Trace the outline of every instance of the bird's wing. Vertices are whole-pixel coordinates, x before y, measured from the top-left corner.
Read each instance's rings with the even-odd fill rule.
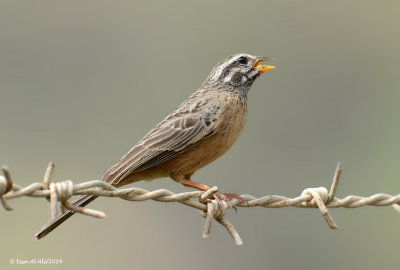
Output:
[[[174,112],[168,116],[139,141],[137,145],[135,146],[112,167],[109,170],[101,179],[105,181],[116,184],[134,172],[144,170],[155,166],[163,162],[184,151],[201,140],[211,135],[215,132],[215,122],[221,110],[220,102],[211,99],[203,98],[197,102],[194,102],[189,99],[184,103]]]

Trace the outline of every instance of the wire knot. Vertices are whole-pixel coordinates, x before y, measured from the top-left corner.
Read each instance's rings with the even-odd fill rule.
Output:
[[[304,190],[301,195],[304,196],[310,196],[310,200],[309,201],[305,201],[301,203],[301,206],[306,207],[318,207],[325,220],[332,229],[337,229],[338,227],[336,223],[335,223],[326,206],[330,201],[332,197],[326,188],[322,187],[318,187],[320,188],[309,188]]]
[[[7,166],[2,166],[1,169],[4,175],[0,175],[0,201],[2,205],[5,210],[11,211],[12,209],[7,203],[3,196],[4,195],[11,191],[13,187],[13,183]]]
[[[0,196],[1,196],[5,194],[9,191],[12,189],[10,188],[9,187],[8,182],[6,178],[4,176],[0,175]]]
[[[203,193],[199,198],[200,203],[206,204],[210,201],[215,199],[215,195],[218,191],[218,187],[214,186]]]
[[[200,214],[206,219],[203,230],[203,237],[204,239],[208,237],[210,233],[212,220],[213,218],[225,227],[229,231],[231,235],[234,239],[237,245],[242,245],[243,243],[240,237],[234,227],[230,222],[223,218],[225,214],[229,207],[228,202],[222,201],[216,199],[208,200],[207,207],[207,211],[200,211]]]
[[[201,215],[205,218],[209,219],[213,218],[217,220],[222,218],[225,214],[228,209],[229,209],[229,204],[224,201],[223,201],[212,200],[207,203],[207,211],[200,211]]]
[[[218,188],[215,186],[206,191],[199,197],[199,201],[202,203],[207,205],[207,210],[205,211],[201,211],[201,215],[206,218],[209,219],[213,218],[217,220],[223,217],[229,207],[228,203],[222,200],[219,200],[217,196],[216,195],[218,192]]]
[[[67,180],[62,182],[52,183],[50,185],[50,197],[52,197],[56,196],[57,200],[59,201],[63,201],[67,200],[73,196],[73,192],[74,186],[72,181],[71,180]]]
[[[67,180],[62,182],[53,183],[49,184],[50,196],[51,215],[53,219],[57,214],[57,206],[58,202],[61,202],[61,210],[64,214],[66,210],[65,207],[68,199],[73,196],[73,190],[74,188],[73,183],[71,180]]]
[[[211,228],[212,219],[214,219],[224,226],[229,232],[235,241],[236,245],[242,245],[243,242],[234,227],[230,222],[223,218],[226,212],[230,207],[226,201],[220,200],[216,196],[217,191],[218,193],[218,188],[215,186],[208,190],[203,193],[199,198],[200,203],[206,204],[208,210],[204,211],[204,210],[200,211],[201,216],[206,219],[203,230],[203,238],[207,238],[209,236]]]
[[[325,206],[329,201],[329,191],[324,187],[320,187],[316,188],[308,188],[304,190],[301,194],[301,196],[309,195],[312,199],[309,201],[303,202],[302,205],[305,206],[310,206],[319,207],[318,204],[318,200],[324,204]]]

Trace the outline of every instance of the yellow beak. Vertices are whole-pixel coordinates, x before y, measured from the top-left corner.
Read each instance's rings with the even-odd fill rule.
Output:
[[[271,60],[271,58],[267,57],[258,57],[253,66],[254,69],[259,70],[257,71],[261,74],[276,68],[275,66],[263,65],[259,65],[258,63],[269,60]]]

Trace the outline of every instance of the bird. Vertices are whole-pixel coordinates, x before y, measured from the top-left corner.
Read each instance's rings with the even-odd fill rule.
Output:
[[[174,111],[166,117],[152,129],[127,153],[99,179],[118,187],[144,180],[152,180],[157,178],[168,177],[185,186],[204,191],[209,190],[211,186],[192,181],[191,176],[199,169],[214,161],[222,155],[232,146],[239,136],[245,124],[247,115],[247,96],[250,88],[255,80],[262,74],[275,68],[275,66],[259,64],[272,58],[263,57],[242,53],[238,53],[228,57],[217,64],[198,90],[190,96]],[[46,224],[34,237],[37,239],[41,239],[74,214],[72,210],[60,213]],[[97,197],[93,195],[83,195],[72,204],[79,207],[84,207]],[[240,196],[232,193],[217,193],[216,197],[227,201],[233,197],[243,200]]]

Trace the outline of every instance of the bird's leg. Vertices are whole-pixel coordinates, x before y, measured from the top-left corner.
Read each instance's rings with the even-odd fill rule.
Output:
[[[177,182],[185,186],[185,187],[189,187],[204,191],[206,191],[210,189],[212,187],[204,184],[203,184],[190,180],[184,179],[176,180],[176,182]]]
[[[235,208],[230,199],[235,198],[247,204],[247,200],[236,194],[232,193],[222,193],[218,192],[214,194],[214,197],[218,202],[220,198],[221,199],[228,203],[231,208]],[[196,182],[191,180],[184,179],[180,179],[178,180],[174,180],[177,182],[182,184],[182,185],[204,191],[206,191],[213,187],[207,185]]]

